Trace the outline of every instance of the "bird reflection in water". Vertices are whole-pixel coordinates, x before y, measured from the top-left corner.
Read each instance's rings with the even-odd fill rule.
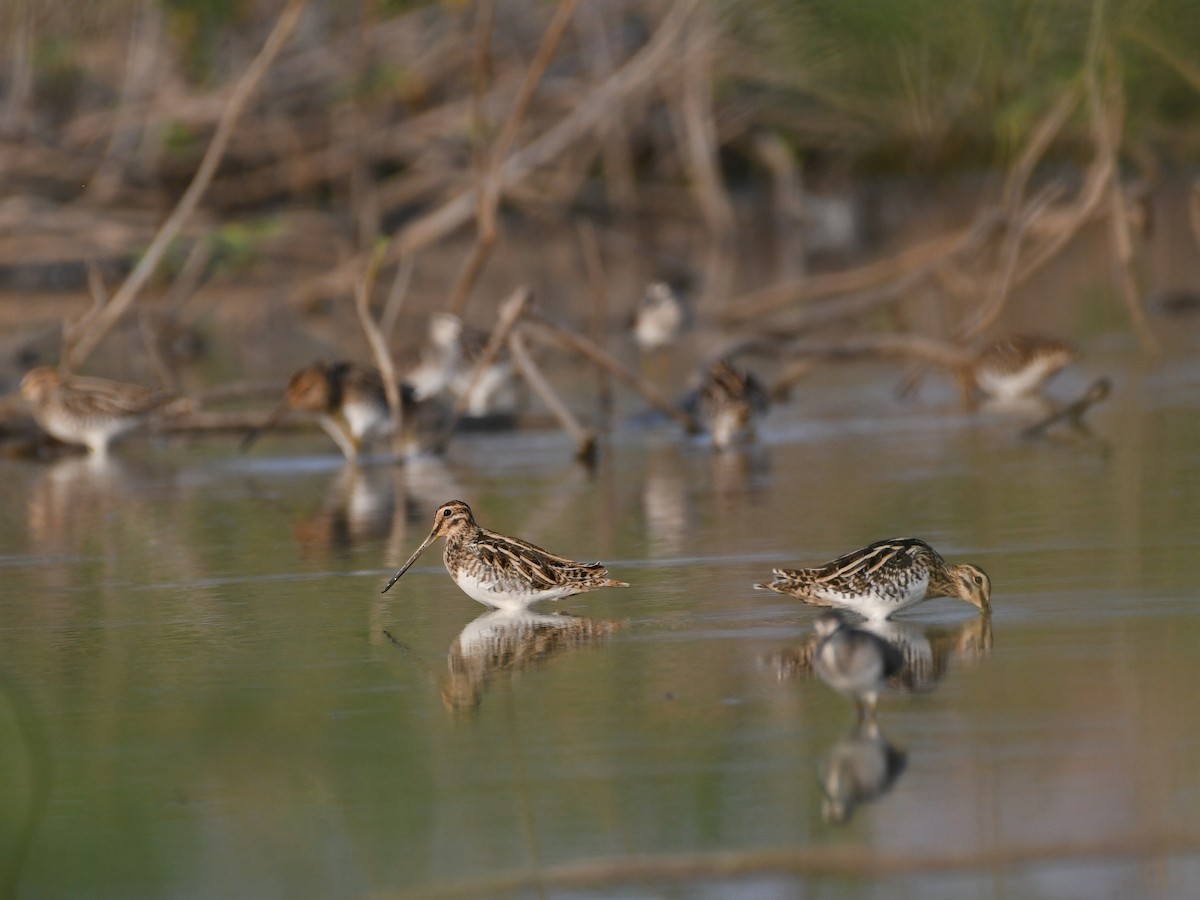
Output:
[[[404,497],[403,486],[397,483],[401,477],[396,467],[345,465],[334,477],[317,512],[296,520],[293,525],[293,534],[305,555],[322,557],[344,555],[361,544],[386,538],[391,535],[398,521],[403,532],[403,517],[396,517],[397,500]]]
[[[498,673],[514,673],[537,666],[554,656],[568,651],[602,643],[612,634],[624,627],[625,621],[599,620],[568,614],[539,614],[523,610],[497,610],[478,617],[466,626],[451,645],[448,655],[448,673],[442,685],[442,697],[448,712],[457,715],[472,713],[478,708],[488,684]]]
[[[855,806],[881,796],[893,785],[904,767],[905,755],[890,744],[879,729],[875,718],[877,699],[889,680],[899,675],[906,667],[906,656],[896,645],[872,631],[850,626],[845,613],[836,610],[821,614],[813,625],[819,639],[812,657],[815,673],[832,688],[855,701],[859,717],[855,728],[836,742],[824,759],[819,771],[823,794],[822,815],[830,824],[848,823]]]
[[[816,675],[857,702],[860,716],[854,727],[834,743],[818,767],[822,796],[822,817],[828,824],[848,823],[857,807],[880,797],[892,788],[906,766],[906,753],[892,745],[883,734],[874,715],[874,701],[885,688],[900,693],[924,692],[936,686],[952,666],[974,663],[988,656],[992,647],[991,616],[974,616],[954,626],[920,627],[910,621],[864,621],[848,627],[840,613],[826,613],[818,618],[815,630],[803,644],[767,655],[762,662],[779,680],[804,679]]]
[[[423,526],[428,508],[436,506],[439,497],[460,493],[458,479],[442,457],[421,455],[409,459],[402,468],[384,463],[366,465],[348,462],[336,472],[327,489],[319,509],[294,520],[293,534],[303,553],[310,557],[341,557],[364,545],[384,540],[384,558],[389,564],[403,562],[408,525],[420,522]]]
[[[833,689],[855,701],[860,719],[874,718],[879,695],[891,678],[899,674],[905,666],[905,658],[892,644],[870,631],[851,626],[845,614],[837,609],[819,615],[813,626],[819,639],[813,655],[813,668],[817,675]]]
[[[723,452],[711,454],[709,461],[709,475],[713,493],[721,503],[727,505],[752,503],[764,493],[764,488],[769,482],[770,456],[766,448],[759,443],[726,448]]]
[[[857,806],[875,800],[890,790],[905,768],[907,758],[905,752],[898,749],[886,739],[875,720],[871,718],[860,721],[834,744],[823,759],[819,769],[819,778],[823,794],[822,807],[822,819],[831,824],[844,824],[849,822]]]
[[[858,622],[855,628],[872,633],[892,645],[904,660],[903,668],[889,679],[888,688],[903,693],[923,692],[933,689],[953,666],[973,664],[987,657],[992,649],[992,626],[990,616],[973,616],[953,626],[934,625],[922,627],[911,621],[890,620]],[[801,645],[772,652],[763,657],[763,665],[780,680],[805,679],[815,675],[814,657],[820,638],[814,631]]]
[[[137,521],[136,517],[124,516],[137,493],[130,488],[123,465],[112,457],[92,455],[69,455],[56,460],[39,472],[30,491],[27,520],[32,546],[43,556],[53,556],[76,552],[81,542],[96,531],[93,523],[107,521],[109,516],[121,511],[123,519]],[[107,537],[107,530],[103,530],[102,537]]]

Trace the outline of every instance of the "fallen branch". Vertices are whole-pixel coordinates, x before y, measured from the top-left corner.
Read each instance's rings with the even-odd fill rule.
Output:
[[[586,220],[578,223],[576,228],[585,265],[592,309],[591,329],[593,344],[604,352],[607,329],[607,281],[599,242],[593,225]],[[597,386],[598,408],[601,422],[606,423],[612,411],[613,404],[611,380],[605,370],[597,367]]]
[[[522,82],[510,113],[490,151],[480,179],[476,243],[453,288],[447,308],[450,313],[461,316],[467,300],[498,239],[497,209],[501,195],[501,187],[499,179],[499,161],[507,157],[520,127],[526,116],[534,95],[546,72],[577,5],[578,0],[561,0]]]
[[[262,413],[255,411],[194,411],[186,414],[162,419],[153,423],[152,429],[159,432],[178,433],[201,432],[220,432],[243,433],[260,431],[263,424]],[[282,414],[271,422],[271,431],[310,429],[313,421],[297,414]]]
[[[916,361],[952,372],[958,372],[971,363],[973,355],[958,344],[914,334],[899,334],[887,335],[877,334],[843,340],[797,341],[776,343],[771,348],[777,355],[805,360],[842,361],[866,357],[903,359]],[[726,351],[726,355],[760,348],[745,344]]]
[[[682,152],[701,212],[711,232],[718,236],[726,236],[734,226],[733,206],[723,179],[719,159],[719,145],[713,111],[714,44],[716,40],[716,27],[712,20],[711,9],[706,5],[694,16],[685,36],[687,47],[684,64],[681,69],[680,123]]]
[[[1000,268],[993,280],[992,286],[986,301],[977,309],[972,321],[959,330],[959,339],[964,342],[971,340],[990,328],[1000,317],[1011,294],[1023,238],[1031,226],[1043,213],[1048,206],[1061,192],[1060,185],[1050,184],[1029,202],[1007,229],[1001,251]]]

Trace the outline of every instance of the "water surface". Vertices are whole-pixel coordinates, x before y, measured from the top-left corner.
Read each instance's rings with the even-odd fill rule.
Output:
[[[964,415],[935,386],[914,403],[895,402],[893,373],[868,367],[824,370],[766,421],[759,447],[721,456],[667,427],[617,430],[593,473],[572,464],[569,444],[556,433],[481,435],[457,441],[447,461],[348,469],[319,434],[268,438],[247,458],[220,438],[189,444],[131,441],[105,467],[74,458],[47,465],[4,460],[0,681],[0,886],[23,897],[343,897],[1183,897],[1200,895],[1200,614],[1200,367],[1191,353],[1144,371],[1118,352],[1055,386],[1065,396],[1106,370],[1118,388],[1090,418],[1093,434],[1020,441],[1020,419],[998,411]],[[806,672],[812,613],[787,598],[748,589],[778,564],[815,564],[876,539],[911,534],[991,574],[995,614],[987,621],[962,602],[935,600],[906,615],[895,631],[921,662],[906,684],[882,698],[877,730],[856,729],[853,707]],[[455,496],[470,501],[481,523],[583,559],[602,559],[631,586],[546,604],[531,621],[496,619],[456,589],[431,551],[385,596],[378,589],[427,533],[436,505]],[[895,762],[885,790],[839,806],[823,782],[857,760]]]

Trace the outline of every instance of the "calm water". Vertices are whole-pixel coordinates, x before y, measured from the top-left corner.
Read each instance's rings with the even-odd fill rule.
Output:
[[[1065,396],[1106,370],[1118,387],[1090,419],[1094,436],[1027,443],[1010,413],[960,414],[936,383],[915,404],[894,402],[894,373],[868,367],[820,372],[767,421],[755,452],[718,456],[666,428],[618,431],[594,474],[576,467],[557,433],[480,437],[458,442],[445,463],[345,469],[321,436],[269,438],[245,458],[225,438],[175,446],[133,441],[108,466],[1,462],[5,582],[0,611],[0,887],[23,897],[921,897],[1197,897],[1200,886],[1200,364],[1193,352],[1151,369],[1127,365],[1123,341],[1054,387]],[[882,698],[877,731],[857,729],[851,704],[805,673],[812,612],[785,598],[748,589],[776,564],[815,564],[880,537],[922,535],[952,560],[976,562],[993,577],[995,613],[989,622],[953,600],[925,603],[893,630],[917,661],[907,687]],[[492,617],[453,586],[432,551],[386,596],[378,589],[427,533],[435,505],[454,496],[470,501],[482,523],[584,559],[600,558],[632,586],[548,604],[527,622]],[[858,803],[846,783],[852,769],[871,782]]]

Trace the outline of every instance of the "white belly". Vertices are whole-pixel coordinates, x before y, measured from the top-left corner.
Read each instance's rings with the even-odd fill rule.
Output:
[[[929,582],[927,572],[922,578],[914,580],[904,586],[897,586],[894,592],[881,589],[874,589],[867,592],[853,594],[816,586],[812,591],[813,595],[837,607],[849,609],[871,620],[882,620],[907,607],[919,602],[925,598]]]
[[[1035,391],[1039,386],[1054,370],[1050,361],[1044,360],[1027,365],[1015,373],[1003,374],[986,368],[978,373],[977,378],[980,389],[987,395],[1003,400],[1017,399]]]
[[[521,589],[493,581],[480,579],[465,571],[461,570],[451,574],[457,586],[470,597],[480,603],[493,608],[508,610],[521,610],[536,602],[544,600],[556,600],[577,593],[576,588],[562,587],[544,590]]]
[[[388,415],[383,414],[377,405],[370,403],[346,403],[343,408],[343,413],[352,434],[360,440],[368,439],[376,435],[390,433],[392,424]]]
[[[82,443],[97,453],[103,453],[110,441],[132,430],[140,423],[140,418],[132,416],[119,418],[115,417],[98,417],[81,421],[70,416],[63,415],[52,409],[39,421],[43,428],[54,437],[67,443],[77,444]]]

